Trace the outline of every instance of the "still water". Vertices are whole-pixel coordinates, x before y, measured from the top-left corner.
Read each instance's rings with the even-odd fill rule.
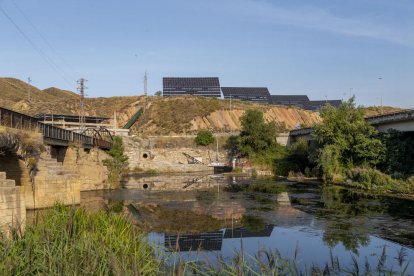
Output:
[[[182,174],[172,175],[133,176],[125,182],[125,189],[108,192],[86,192],[82,194],[83,205],[90,209],[125,207],[138,225],[147,231],[149,240],[164,252],[174,252],[184,260],[206,259],[213,260],[219,255],[229,261],[238,253],[242,252],[247,256],[256,256],[260,250],[276,251],[286,258],[293,258],[298,253],[297,259],[301,267],[314,265],[323,267],[334,255],[343,267],[351,266],[353,256],[362,268],[367,262],[375,269],[382,255],[387,255],[385,266],[399,268],[397,256],[402,253],[406,261],[411,260],[408,267],[409,274],[414,276],[414,202],[405,200],[382,197],[369,196],[360,192],[339,187],[326,187],[315,184],[306,184],[268,179],[256,179],[232,177]],[[273,194],[257,192],[249,187],[270,184],[278,187]],[[172,191],[167,187],[173,187]]]

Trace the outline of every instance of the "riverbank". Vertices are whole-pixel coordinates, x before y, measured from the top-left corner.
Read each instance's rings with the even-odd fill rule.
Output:
[[[305,184],[320,185],[334,185],[339,187],[343,187],[362,194],[373,196],[383,196],[414,201],[414,193],[409,193],[409,194],[391,190],[387,191],[379,191],[362,189],[360,185],[351,181],[345,182],[337,182],[329,184],[325,184],[322,179],[314,177],[310,178],[304,177],[287,177],[286,179],[289,181],[301,183]]]

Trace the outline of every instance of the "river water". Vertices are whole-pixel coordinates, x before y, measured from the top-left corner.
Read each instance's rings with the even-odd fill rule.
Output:
[[[339,187],[327,187],[316,184],[307,184],[269,179],[255,179],[214,175],[175,174],[171,175],[131,176],[125,183],[125,188],[115,191],[82,192],[82,204],[89,209],[111,208],[115,210],[127,209],[140,227],[147,231],[149,240],[163,252],[173,252],[185,260],[206,259],[213,260],[219,255],[229,261],[239,252],[255,257],[261,250],[277,251],[285,258],[294,258],[295,254],[301,267],[314,265],[322,267],[331,260],[331,255],[337,258],[343,267],[352,266],[352,257],[363,267],[368,263],[375,269],[382,255],[386,254],[385,265],[397,269],[399,265],[397,255],[403,256],[406,261],[411,260],[407,270],[414,275],[414,202],[400,199],[367,195],[360,192]],[[269,194],[249,191],[249,185],[261,185],[270,183],[278,187],[277,194]]]

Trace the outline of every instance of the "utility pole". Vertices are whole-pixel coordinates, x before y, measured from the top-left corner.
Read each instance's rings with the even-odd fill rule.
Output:
[[[144,78],[144,95],[147,96],[147,90],[148,76],[147,71],[145,71]]]
[[[32,81],[30,77],[28,77],[28,100],[30,103],[31,99],[31,83]]]
[[[79,122],[79,126],[81,133],[85,128],[85,110],[84,103],[85,93],[85,89],[87,89],[87,87],[85,87],[85,83],[87,80],[83,78],[80,78],[77,83],[78,83],[78,89],[80,97],[80,105]]]

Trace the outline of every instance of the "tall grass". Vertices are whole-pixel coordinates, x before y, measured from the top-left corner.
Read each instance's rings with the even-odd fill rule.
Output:
[[[178,275],[298,275],[407,275],[408,265],[407,255],[403,247],[394,259],[398,261],[398,267],[387,268],[386,264],[389,257],[385,247],[378,259],[378,264],[374,268],[366,261],[362,268],[353,254],[351,267],[346,268],[339,263],[339,259],[332,254],[330,259],[323,268],[315,266],[307,266],[298,259],[299,247],[297,245],[293,258],[285,258],[276,250],[259,250],[256,255],[251,256],[244,253],[244,245],[241,239],[241,251],[235,254],[233,258],[229,260],[218,254],[216,259],[212,260],[202,256],[200,251],[196,252],[199,257],[194,260],[183,260],[179,252],[171,252],[161,253],[166,249],[158,249],[147,243],[145,238],[137,228],[132,225],[128,218],[123,215],[105,212],[88,213],[83,209],[58,205],[47,211],[34,223],[27,226],[23,234],[21,229],[15,229],[11,237],[0,237],[0,275]]]
[[[24,233],[15,230],[12,238],[0,238],[0,275],[86,275],[155,275],[159,273],[159,267],[152,248],[144,240],[142,235],[130,222],[124,215],[101,212],[92,214],[87,213],[84,209],[72,207],[66,207],[58,205],[45,213],[39,218],[38,222],[27,226]]]

